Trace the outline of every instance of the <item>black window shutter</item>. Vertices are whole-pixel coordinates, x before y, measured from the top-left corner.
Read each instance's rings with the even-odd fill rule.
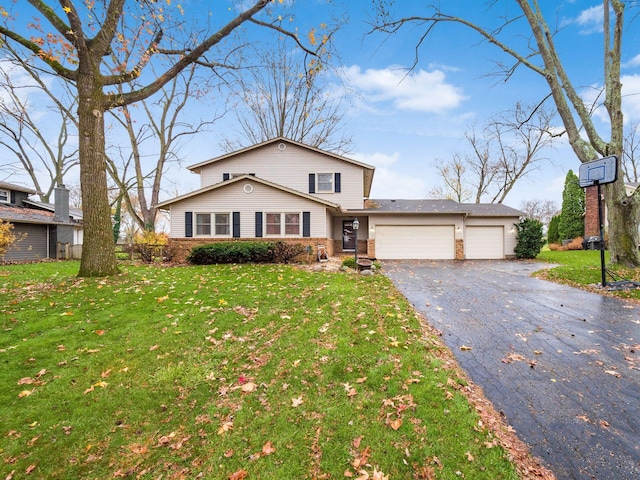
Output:
[[[336,193],[340,193],[341,191],[341,174],[339,173],[335,173],[334,176],[334,192]]]
[[[11,204],[15,204],[16,202],[16,196],[15,191],[11,191],[10,194],[10,202]]]
[[[185,237],[193,237],[193,216],[192,212],[185,212]]]
[[[310,212],[303,212],[303,237],[307,237],[308,239],[311,235],[310,234]]]
[[[261,212],[255,212],[255,238],[259,238],[263,236],[262,229],[263,231],[262,224],[263,226],[262,220],[263,222],[263,213]]]
[[[223,173],[223,181],[225,181],[229,180],[230,176],[230,174],[228,173]]]
[[[309,174],[309,193],[315,193],[315,174]]]
[[[240,212],[233,212],[232,217],[233,215],[233,238],[239,238],[240,236]]]

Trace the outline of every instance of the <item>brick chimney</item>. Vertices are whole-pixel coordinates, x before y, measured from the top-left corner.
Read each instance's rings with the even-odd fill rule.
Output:
[[[65,223],[69,223],[69,191],[64,184],[60,184],[54,188],[54,221],[59,222]]]
[[[585,238],[592,236],[600,236],[600,229],[598,209],[598,194],[597,196],[598,186],[591,186],[586,188],[585,215],[584,230],[585,230],[584,234]],[[604,205],[603,207],[603,213],[604,211]]]

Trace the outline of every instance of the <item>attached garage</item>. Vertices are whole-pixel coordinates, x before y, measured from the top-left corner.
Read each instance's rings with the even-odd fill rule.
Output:
[[[501,259],[505,258],[504,247],[504,226],[467,226],[465,229],[465,259]]]
[[[455,259],[455,234],[453,225],[376,225],[376,257],[382,259]]]

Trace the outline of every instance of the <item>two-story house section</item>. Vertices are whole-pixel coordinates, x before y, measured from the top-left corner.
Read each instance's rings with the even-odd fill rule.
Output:
[[[501,258],[512,256],[515,243],[513,223],[517,223],[521,212],[502,205],[495,206],[462,204],[449,200],[369,200],[375,170],[373,166],[283,138],[276,138],[257,145],[192,165],[187,169],[200,176],[200,188],[190,193],[159,203],[158,208],[170,211],[170,239],[183,259],[195,245],[226,240],[279,240],[317,247],[322,244],[331,256],[346,253],[373,258],[425,258],[430,259]],[[470,235],[469,250],[465,250],[465,233]],[[354,221],[357,217],[359,228],[354,230]]]

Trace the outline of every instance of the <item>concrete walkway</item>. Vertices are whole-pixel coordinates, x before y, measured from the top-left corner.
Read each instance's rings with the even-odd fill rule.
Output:
[[[640,480],[640,305],[547,282],[530,277],[530,273],[547,265],[514,261],[469,261],[463,262],[403,261],[383,262],[384,272],[429,323],[441,331],[445,342],[453,351],[462,367],[516,430],[520,438],[529,445],[534,455],[542,459],[559,479]]]

